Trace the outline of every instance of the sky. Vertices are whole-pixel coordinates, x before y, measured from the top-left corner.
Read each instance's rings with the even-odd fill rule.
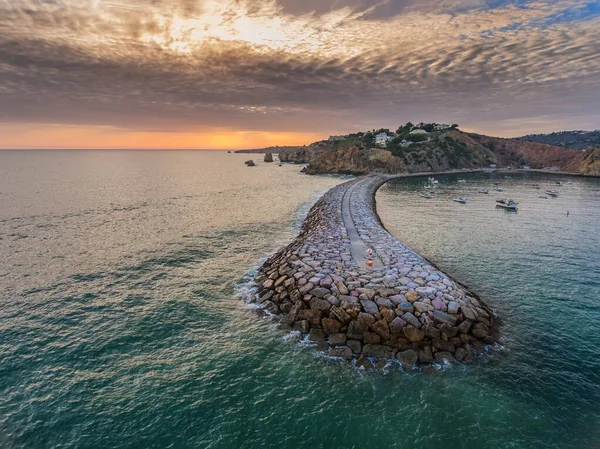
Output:
[[[504,137],[563,130],[600,128],[600,0],[92,0],[0,0],[0,148],[185,148],[226,149],[308,144],[332,135],[384,127],[392,129],[406,122],[458,123],[463,130]]]

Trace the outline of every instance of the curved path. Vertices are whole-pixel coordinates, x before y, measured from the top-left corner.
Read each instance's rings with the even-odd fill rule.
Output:
[[[359,184],[354,183],[345,191],[342,203],[342,214],[343,220],[350,243],[350,251],[353,259],[358,266],[362,268],[368,268],[366,255],[369,248],[361,238],[356,228],[351,212],[351,198]],[[383,267],[383,264],[377,253],[373,253],[373,264],[372,268],[379,268]],[[358,183],[364,182],[368,180],[361,180]]]
[[[484,352],[499,339],[498,323],[493,313],[484,303],[386,231],[375,212],[375,192],[393,176],[375,175],[350,181],[330,189],[311,209],[297,238],[266,261],[256,277],[258,288],[251,301],[258,303],[271,314],[281,317],[281,329],[301,332],[320,349],[333,356],[354,360],[357,365],[371,367],[379,359],[396,359],[406,366],[435,362],[468,361],[475,354]],[[366,252],[369,247],[374,250],[374,267],[366,267]]]

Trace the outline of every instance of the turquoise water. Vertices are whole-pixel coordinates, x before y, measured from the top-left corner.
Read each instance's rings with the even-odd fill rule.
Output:
[[[470,285],[505,317],[505,350],[497,356],[443,371],[364,373],[323,357],[278,332],[274,323],[256,316],[237,296],[244,274],[260,260],[292,238],[299,210],[340,179],[300,176],[296,167],[259,164],[254,170],[243,165],[248,156],[192,152],[0,152],[0,448],[314,448],[395,447],[399,448],[600,447],[598,343],[599,295],[598,182],[577,180],[555,201],[529,207],[521,197],[522,211],[512,216],[488,211],[489,204],[423,206],[411,183],[387,185],[377,197],[385,223],[402,229],[406,240]],[[570,218],[550,211],[563,204],[570,207]]]

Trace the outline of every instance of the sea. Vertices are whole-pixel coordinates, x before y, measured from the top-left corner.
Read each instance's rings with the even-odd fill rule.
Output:
[[[209,151],[0,151],[0,448],[600,448],[600,180],[537,175],[474,174],[441,177],[432,199],[422,197],[428,178],[388,182],[377,194],[377,209],[388,230],[482,297],[503,318],[502,347],[468,365],[438,366],[430,370],[402,370],[397,364],[378,372],[367,372],[321,355],[292,336],[281,333],[274,322],[244,302],[252,290],[251,277],[263,259],[292,240],[309,208],[326,190],[348,178],[300,174],[298,165],[263,164],[261,156]],[[495,198],[509,196],[520,203],[518,213],[495,208]],[[560,191],[557,198],[540,198],[547,187]],[[468,196],[467,205],[451,201],[455,196]],[[503,183],[504,193],[493,191],[494,183]],[[245,167],[246,159],[255,159],[258,167]],[[476,193],[483,187],[490,189],[489,195]]]

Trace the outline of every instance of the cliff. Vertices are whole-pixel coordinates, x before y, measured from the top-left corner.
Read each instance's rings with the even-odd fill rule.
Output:
[[[515,168],[527,165],[534,169],[557,167],[562,171],[574,173],[593,173],[597,168],[597,152],[576,150],[535,142],[499,138],[476,134],[465,133],[457,130],[442,131],[428,134],[429,140],[404,147],[392,140],[387,149],[364,147],[358,142],[340,142],[321,141],[295,150],[287,150],[280,152],[281,162],[306,163],[310,164],[307,172],[311,174],[326,173],[363,174],[374,172],[387,173],[441,171],[456,169],[489,167],[492,163],[502,167],[511,167]]]
[[[585,157],[583,161],[579,167],[579,172],[586,175],[596,176],[600,176],[600,147],[596,148],[591,148],[585,152]]]

